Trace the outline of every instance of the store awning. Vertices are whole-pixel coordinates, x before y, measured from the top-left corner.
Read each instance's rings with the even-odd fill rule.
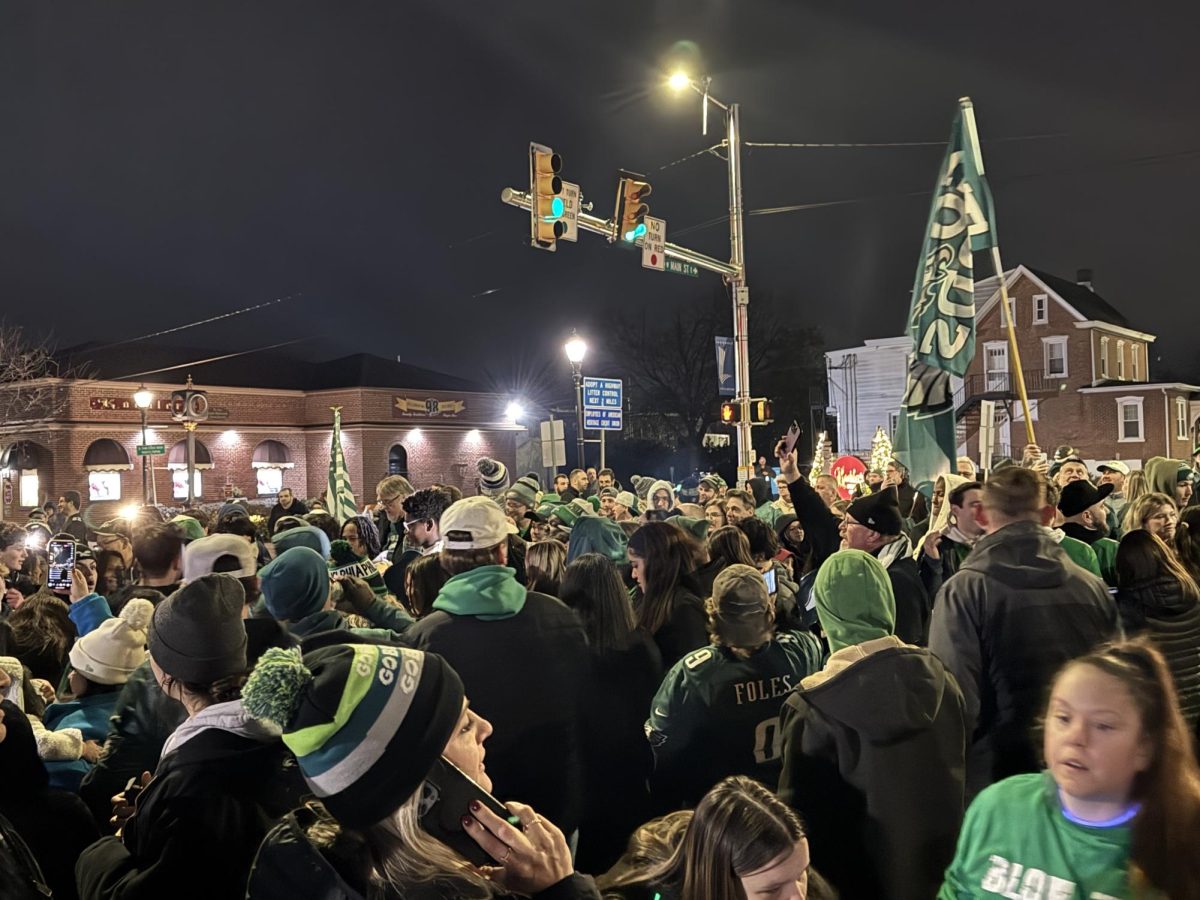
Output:
[[[134,468],[124,447],[115,440],[106,438],[93,441],[87,449],[84,456],[83,465],[84,471],[99,472],[127,471]]]
[[[187,469],[187,444],[186,439],[178,442],[171,447],[168,455],[167,468],[172,469]],[[198,438],[195,442],[195,469],[202,470],[214,468],[211,455],[208,449]]]
[[[30,441],[19,441],[8,446],[0,456],[0,470],[34,470],[38,468],[39,460],[45,452],[40,446]]]
[[[252,458],[252,468],[258,469],[263,468],[270,468],[289,469],[295,467],[290,457],[290,453],[286,445],[278,441],[269,439],[261,442],[256,446]]]

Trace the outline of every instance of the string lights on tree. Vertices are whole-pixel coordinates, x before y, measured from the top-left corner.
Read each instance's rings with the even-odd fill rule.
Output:
[[[893,457],[893,448],[891,440],[881,426],[877,426],[876,432],[872,440],[869,467],[869,471],[883,474],[889,462]]]

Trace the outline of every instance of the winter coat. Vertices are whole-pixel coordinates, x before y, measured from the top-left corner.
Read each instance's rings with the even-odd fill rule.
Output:
[[[75,862],[81,851],[100,836],[96,825],[82,801],[73,794],[49,787],[47,773],[38,756],[32,729],[26,716],[11,701],[3,701],[4,723],[7,733],[0,745],[0,814],[6,818],[25,842],[38,864],[56,900],[74,900],[77,896],[74,877]]]
[[[473,708],[496,729],[488,745],[488,771],[501,797],[527,803],[570,835],[579,825],[584,797],[581,737],[590,670],[586,636],[576,613],[558,600],[545,594],[524,591],[508,567],[486,566],[452,577],[443,587],[430,613],[408,629],[403,638],[409,646],[441,655],[460,675]]]
[[[298,804],[306,789],[293,758],[278,738],[268,738],[262,726],[247,718],[238,701],[208,707],[174,731],[153,779],[137,799],[135,815],[125,824],[121,838],[107,836],[83,851],[75,871],[82,900],[123,900],[171,898],[175,900],[232,900],[243,897],[254,854],[274,820]],[[214,724],[201,729],[206,720]]]
[[[938,559],[933,559],[922,550],[918,563],[919,575],[929,597],[936,597],[943,583],[955,574],[970,551],[970,546],[943,535],[938,540]]]
[[[1126,633],[1131,636],[1145,634],[1164,655],[1173,676],[1181,710],[1191,730],[1195,730],[1200,718],[1200,602],[1184,593],[1180,582],[1167,573],[1157,578],[1118,589],[1116,596],[1117,605]]]
[[[653,635],[665,667],[669,668],[691,651],[703,646],[709,642],[707,614],[703,602],[697,594],[688,587],[681,586],[676,589],[669,618]]]
[[[647,784],[653,768],[653,757],[644,732],[645,717],[664,674],[661,655],[653,639],[639,628],[632,633],[629,647],[603,654],[590,650],[592,691],[583,710],[584,795],[588,800],[580,827],[580,841],[575,863],[583,872],[606,872],[624,852],[630,833],[653,816]]]
[[[272,508],[269,514],[267,526],[267,535],[274,535],[276,522],[281,518],[287,516],[293,516],[300,518],[307,514],[310,510],[300,499],[294,498],[290,507],[285,509],[278,501]]]
[[[902,535],[899,539],[883,546],[873,554],[885,568],[892,586],[896,607],[895,635],[905,642],[919,646],[925,646],[928,640],[931,605],[929,597],[921,580],[917,564],[912,557],[912,545],[908,538]]]
[[[87,695],[75,700],[54,703],[47,707],[42,718],[46,729],[53,731],[60,731],[70,728],[79,729],[83,741],[105,742],[110,718],[119,698],[119,692],[112,691]],[[52,787],[77,793],[82,779],[93,765],[81,757],[73,760],[62,759],[47,761],[46,765]]]
[[[824,502],[804,476],[796,481],[788,484],[788,488],[798,520],[805,533],[806,540],[812,548],[812,567],[815,571],[826,559],[840,548],[841,538],[839,533],[840,519],[826,507]]]
[[[805,820],[813,858],[844,900],[886,897],[897,900],[921,900],[934,896],[953,853],[964,806],[966,726],[962,695],[954,678],[929,650],[908,645],[891,636],[845,648],[831,656],[825,669],[803,681],[782,708],[783,765],[778,794]]]
[[[315,613],[297,620],[285,623],[287,628],[292,637],[302,640],[310,635],[326,631],[345,630],[358,635],[397,642],[401,640],[400,635],[386,628],[352,628],[342,614],[333,609],[323,609]],[[404,620],[411,621],[407,615],[397,606],[397,612]]]
[[[1121,634],[1116,607],[1102,580],[1072,564],[1049,530],[1033,522],[1015,522],[985,536],[974,547],[956,575],[944,584],[934,604],[929,646],[955,676],[962,690],[972,735],[967,768],[968,799],[988,785],[1013,774],[1037,771],[1039,755],[1031,732],[1052,676],[1062,664]]]

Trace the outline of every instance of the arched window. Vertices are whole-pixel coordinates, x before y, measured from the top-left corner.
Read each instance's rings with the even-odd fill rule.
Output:
[[[187,484],[187,439],[176,442],[169,451],[167,465],[172,474],[172,494],[174,499],[186,499],[188,495]],[[203,442],[197,439],[195,443],[195,467],[193,496],[198,499],[202,494],[202,470],[210,470],[214,467],[210,452]]]
[[[408,476],[407,450],[400,444],[395,444],[389,449],[388,464],[388,475],[395,475]]]
[[[88,474],[88,497],[91,502],[121,500],[121,472],[132,470],[133,466],[124,447],[113,439],[103,438],[92,442],[84,453],[83,467]]]
[[[276,496],[283,487],[283,472],[294,467],[289,450],[282,442],[268,439],[259,443],[253,452],[252,465],[256,473],[256,492],[258,496]]]
[[[7,447],[0,457],[0,472],[9,473],[18,482],[18,503],[21,508],[37,508],[41,503],[39,469],[49,470],[50,456],[48,449],[32,441],[19,441]]]

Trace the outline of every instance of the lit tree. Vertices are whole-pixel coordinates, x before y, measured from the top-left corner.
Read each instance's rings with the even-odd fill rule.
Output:
[[[872,441],[869,466],[869,470],[881,474],[885,472],[888,462],[892,459],[893,453],[892,442],[882,427],[878,426]]]
[[[828,473],[832,462],[831,445],[825,432],[821,432],[817,439],[815,453],[810,474],[810,483],[815,486],[818,476]]]

